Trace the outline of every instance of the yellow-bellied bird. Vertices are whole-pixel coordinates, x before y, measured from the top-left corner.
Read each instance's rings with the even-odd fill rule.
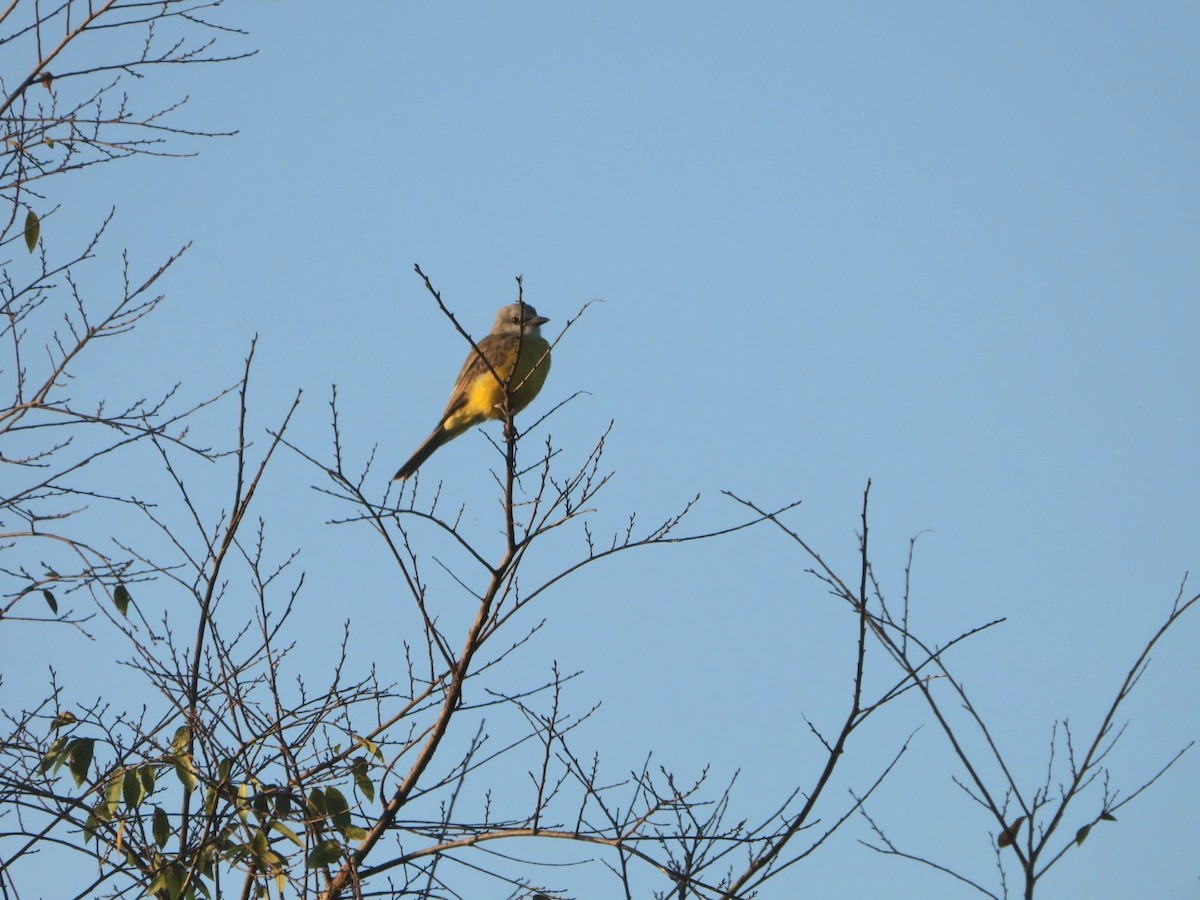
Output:
[[[460,372],[438,425],[412,456],[397,472],[393,479],[404,480],[411,476],[438,448],[470,428],[488,419],[504,419],[506,391],[508,399],[507,408],[515,414],[527,406],[541,390],[550,368],[550,345],[541,335],[539,327],[549,321],[528,304],[520,302],[500,308],[491,332],[472,349]]]

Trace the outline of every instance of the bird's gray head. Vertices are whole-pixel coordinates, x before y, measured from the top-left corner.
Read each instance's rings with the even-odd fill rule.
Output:
[[[540,337],[540,326],[550,320],[546,317],[540,316],[531,305],[519,302],[501,308],[498,312],[492,332],[494,334],[518,334],[523,333],[527,336]]]

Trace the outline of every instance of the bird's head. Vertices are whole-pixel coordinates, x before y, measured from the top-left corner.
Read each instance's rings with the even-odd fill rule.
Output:
[[[538,315],[536,311],[531,305],[521,302],[502,307],[498,312],[492,333],[497,334],[522,334],[535,337],[540,336],[540,326],[550,320]]]

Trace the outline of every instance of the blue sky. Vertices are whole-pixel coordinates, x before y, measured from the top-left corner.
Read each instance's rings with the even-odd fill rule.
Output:
[[[188,124],[240,133],[201,145],[197,160],[146,160],[90,171],[57,187],[75,228],[117,203],[113,238],[147,268],[187,239],[196,243],[166,282],[170,303],[95,370],[155,385],[182,379],[195,396],[234,379],[252,334],[260,338],[254,411],[265,427],[300,386],[306,395],[293,439],[317,451],[326,447],[328,386],[337,383],[348,450],[357,460],[379,447],[376,490],[433,426],[465,350],[411,271],[419,262],[469,329],[481,335],[524,274],[526,298],[558,327],[587,300],[601,298],[561,342],[539,408],[586,391],[548,424],[568,459],[580,459],[613,419],[605,463],[617,473],[593,521],[597,531],[662,519],[700,492],[696,530],[740,518],[724,488],[768,506],[802,498],[788,522],[836,566],[853,569],[861,490],[873,478],[872,536],[879,579],[897,596],[909,537],[921,531],[914,574],[915,629],[932,642],[1002,615],[1007,623],[967,644],[952,661],[1028,785],[1041,783],[1053,720],[1092,729],[1145,640],[1165,617],[1183,574],[1200,562],[1200,472],[1197,467],[1200,306],[1200,11],[1192,4],[603,4],[369,4],[352,17],[324,3],[255,3],[223,12],[261,52],[244,64],[181,72],[156,90],[189,92]],[[549,623],[511,677],[535,679],[552,660],[585,674],[573,685],[578,708],[605,702],[586,734],[617,773],[639,765],[646,753],[686,774],[711,761],[719,780],[743,770],[735,803],[749,815],[813,776],[817,749],[800,714],[832,730],[848,692],[854,627],[779,533],[763,528],[710,544],[628,555],[569,582],[542,607]],[[359,659],[387,666],[395,647],[393,578],[374,543],[323,523],[338,510],[307,488],[318,476],[292,457],[281,463],[263,501],[283,547],[304,547],[306,641],[349,618]],[[1196,896],[1200,782],[1195,753],[1046,878],[1040,897]],[[928,724],[870,809],[890,833],[992,885],[991,823],[958,792],[943,738]],[[1131,729],[1111,759],[1115,783],[1130,790],[1200,731],[1193,618],[1164,643],[1127,711]],[[915,897],[968,897],[958,882],[858,847],[867,830],[858,819],[764,896]],[[471,434],[440,450],[421,474],[469,509],[469,527],[486,536],[494,510],[485,439]],[[828,800],[827,820],[928,715],[914,702],[893,709],[859,738]],[[615,886],[596,872],[566,890],[592,898]],[[871,671],[881,685],[892,674],[881,656]],[[577,553],[578,533],[551,546]]]

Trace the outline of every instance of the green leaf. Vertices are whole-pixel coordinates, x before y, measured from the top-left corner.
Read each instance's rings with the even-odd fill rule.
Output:
[[[227,843],[222,848],[223,858],[233,865],[243,865],[250,856],[247,846],[244,844]]]
[[[116,815],[121,799],[124,781],[124,774],[117,774],[106,783],[104,800],[97,804],[94,813],[99,820],[105,822],[109,821]]]
[[[44,589],[42,591],[44,598],[52,613],[58,614],[58,605],[54,595],[49,589]]]
[[[177,729],[172,739],[172,750],[176,755],[187,753],[189,749],[190,739],[190,729],[186,724]]]
[[[1100,819],[1104,821],[1114,822],[1118,820],[1110,813],[1106,812],[1101,814]]]
[[[156,877],[150,883],[146,888],[146,897],[158,897],[163,892],[167,890],[167,878],[165,870],[160,870]]]
[[[319,816],[324,817],[328,810],[323,789],[317,788],[308,793],[307,804],[310,813],[314,816]]]
[[[156,780],[156,771],[154,765],[146,764],[139,768],[139,775],[143,789],[146,794],[153,792]]]
[[[334,787],[330,787],[325,790],[325,796],[327,811],[335,826],[339,829],[343,829],[349,826],[351,821],[350,808],[347,800],[340,790]]]
[[[97,822],[104,823],[110,822],[113,818],[110,812],[109,806],[106,800],[101,800],[94,807],[91,814],[91,818],[95,819]]]
[[[122,584],[118,584],[114,591],[113,597],[115,606],[122,616],[127,616],[127,611],[132,598],[126,587]]]
[[[198,779],[194,773],[194,765],[190,754],[185,753],[176,757],[174,763],[175,772],[182,785],[189,791],[195,790],[198,783]]]
[[[272,822],[270,828],[279,833],[299,847],[303,847],[303,841],[289,828],[281,822]]]
[[[232,839],[239,833],[239,827],[236,823],[230,822],[220,831],[212,845],[217,853],[223,852],[228,848],[236,845],[232,844]]]
[[[41,771],[44,775],[52,769],[56,772],[62,765],[68,755],[68,737],[63,736],[54,740],[44,755],[41,764]]]
[[[306,867],[310,869],[320,868],[332,864],[340,859],[341,853],[339,844],[333,840],[325,840],[314,847],[306,859]]]
[[[52,721],[50,726],[51,730],[57,730],[67,726],[76,722],[78,718],[68,710],[56,716]]]
[[[164,847],[171,835],[171,826],[167,815],[162,808],[156,806],[152,819],[152,831],[155,842],[160,849]]]
[[[340,829],[343,836],[349,840],[355,840],[360,841],[366,838],[368,834],[366,830],[358,826],[348,825]]]
[[[25,241],[28,249],[31,253],[35,250],[40,234],[40,222],[37,216],[32,210],[28,210],[25,222],[24,231]]]
[[[260,818],[260,821],[268,817],[270,809],[270,795],[264,791],[255,794],[250,801],[250,806]]]
[[[1092,825],[1086,825],[1078,829],[1075,840],[1077,846],[1082,844],[1087,837],[1091,829]]]
[[[369,801],[373,801],[375,797],[375,789],[368,775],[369,767],[368,760],[364,757],[358,757],[352,764],[352,772],[356,787],[363,796]]]
[[[145,790],[139,772],[133,768],[125,772],[122,781],[122,794],[126,808],[131,811],[135,811],[145,797]]]
[[[384,757],[377,744],[365,737],[353,736],[354,742],[360,745],[379,761],[384,761]]]
[[[44,137],[44,142],[49,148],[53,149],[55,143],[52,137],[48,135]]]
[[[94,753],[94,738],[79,738],[70,742],[68,753],[68,766],[77,787],[82,786],[87,779],[87,773]]]
[[[173,898],[179,898],[182,892],[186,877],[186,871],[181,863],[175,861],[167,866],[165,873],[165,887],[169,896]]]
[[[259,869],[269,873],[286,864],[286,860],[271,848],[269,839],[265,831],[256,831],[248,845],[249,850]]]
[[[249,818],[248,814],[251,809],[255,809],[260,799],[264,799],[263,805],[266,805],[265,799],[260,795],[252,795],[252,786],[248,783],[243,783],[238,786],[236,794],[237,798],[235,805],[236,813],[243,824],[248,824]],[[264,817],[262,814],[258,814],[260,824]]]
[[[89,815],[83,827],[83,833],[86,841],[94,840],[100,823],[94,814]]]
[[[269,840],[265,832],[261,830],[256,830],[249,845],[256,859],[260,861],[265,861],[269,853],[271,853]]]

